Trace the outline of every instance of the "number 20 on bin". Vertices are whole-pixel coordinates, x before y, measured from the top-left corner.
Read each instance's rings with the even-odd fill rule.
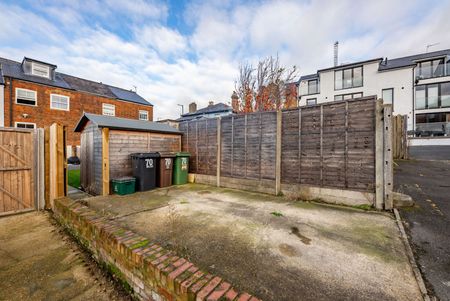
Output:
[[[146,168],[153,168],[153,159],[145,159],[146,164]]]

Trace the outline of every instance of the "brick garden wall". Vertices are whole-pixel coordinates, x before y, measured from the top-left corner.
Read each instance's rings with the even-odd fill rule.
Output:
[[[153,121],[153,107],[149,105],[141,105],[133,103],[104,97],[92,94],[49,86],[13,79],[12,84],[12,96],[13,102],[12,111],[12,121],[10,118],[10,87],[8,83],[5,87],[5,93],[4,97],[5,109],[5,126],[14,126],[14,122],[27,122],[36,123],[36,127],[41,127],[50,126],[52,123],[57,122],[67,126],[68,134],[67,145],[80,145],[80,134],[73,131],[83,112],[98,114],[102,114],[102,103],[114,104],[116,117],[120,117],[134,119],[138,119],[138,114],[139,110],[145,110],[149,112],[149,121]],[[37,92],[37,106],[21,105],[15,103],[15,88],[22,88],[32,90]],[[66,111],[50,109],[50,94],[58,94],[70,97],[70,110]],[[22,118],[24,113],[28,114],[28,118]]]
[[[230,284],[218,277],[204,272],[185,259],[177,256],[172,252],[165,249],[143,237],[121,227],[116,223],[96,214],[96,212],[81,204],[66,198],[56,200],[53,210],[56,219],[72,233],[78,240],[85,247],[91,252],[99,263],[107,267],[109,271],[122,281],[139,300],[172,301],[213,300],[258,301],[258,299],[246,293],[238,293]]]

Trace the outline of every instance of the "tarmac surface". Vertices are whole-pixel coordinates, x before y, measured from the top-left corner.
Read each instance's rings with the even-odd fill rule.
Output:
[[[399,209],[405,224],[419,266],[425,279],[427,288],[431,294],[436,296],[441,300],[450,300],[450,161],[423,161],[412,160],[396,162],[400,165],[395,168],[394,184],[397,191],[410,195],[416,203],[415,207]],[[427,158],[433,158],[430,153],[423,152],[422,157]]]

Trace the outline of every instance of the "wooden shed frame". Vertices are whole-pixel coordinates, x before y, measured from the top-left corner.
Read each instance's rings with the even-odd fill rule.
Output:
[[[80,173],[80,183],[83,189],[91,194],[98,195],[110,195],[111,179],[123,176],[128,176],[132,175],[130,154],[144,152],[176,152],[181,151],[181,139],[182,133],[169,125],[153,122],[136,120],[85,113],[78,123],[75,129],[76,132],[81,132],[81,137],[80,160],[81,164]]]

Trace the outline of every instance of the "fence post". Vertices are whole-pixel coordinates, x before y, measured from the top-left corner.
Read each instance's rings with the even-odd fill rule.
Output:
[[[384,132],[383,129],[384,125],[383,118],[383,100],[379,98],[376,102],[375,115],[375,176],[375,207],[380,210],[383,210],[384,198],[384,149],[383,136]]]
[[[58,198],[66,195],[67,191],[67,176],[65,149],[65,131],[64,126],[55,123],[50,126],[50,142],[49,140],[50,159],[50,204],[53,209],[53,201]]]
[[[216,175],[216,183],[217,187],[220,187],[220,183],[221,165],[221,117],[218,117],[217,120],[217,143],[216,168],[217,166]]]
[[[278,195],[281,193],[281,161],[282,139],[282,111],[278,109],[277,113],[276,124],[276,156],[275,165],[276,163],[275,172],[275,194]]]
[[[384,141],[384,151],[383,149],[384,157],[384,165],[383,163],[384,171],[384,209],[388,210],[393,208],[393,197],[392,193],[393,187],[393,160],[392,143],[393,139],[392,124],[392,104],[385,104],[383,109],[384,115],[384,125],[383,129],[384,133],[383,137]]]
[[[44,131],[44,165],[45,163],[44,170],[44,182],[45,190],[44,194],[45,204],[45,209],[51,209],[50,196],[50,162],[51,158],[50,153],[50,128],[45,126]]]
[[[110,191],[109,167],[109,128],[103,128],[102,131],[102,195],[104,196],[109,195]]]

